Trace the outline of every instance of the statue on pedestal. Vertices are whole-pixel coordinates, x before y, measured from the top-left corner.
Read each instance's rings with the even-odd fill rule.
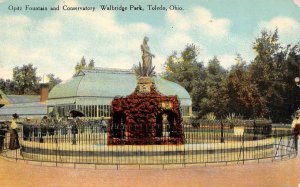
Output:
[[[143,42],[141,46],[142,56],[142,66],[140,62],[139,65],[140,66],[135,67],[135,71],[138,77],[150,77],[154,75],[154,71],[155,65],[153,68],[152,63],[152,58],[156,57],[154,56],[156,55],[152,54],[148,45],[149,38],[146,36],[145,35]]]
[[[147,43],[149,40],[149,38],[148,37],[144,37],[143,44],[141,46],[141,50],[143,54],[142,53],[143,67],[146,71],[146,76],[149,76],[150,71],[152,68],[152,58],[155,58],[155,55],[151,53],[150,49]]]
[[[179,145],[184,143],[184,135],[180,110],[180,103],[177,96],[167,96],[160,93],[156,88],[154,74],[154,68],[152,65],[152,60],[155,56],[152,54],[148,45],[149,38],[145,36],[141,46],[142,56],[142,64],[140,61],[139,65],[134,67],[137,78],[137,85],[133,93],[128,96],[118,98],[117,96],[112,102],[112,120],[108,127],[108,145],[160,145],[164,144]]]

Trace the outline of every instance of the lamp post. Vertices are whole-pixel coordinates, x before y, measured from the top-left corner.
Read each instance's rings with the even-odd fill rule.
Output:
[[[295,135],[295,139],[294,137],[295,143],[294,141],[295,145],[295,149],[298,153],[298,137],[299,131],[297,132],[296,130],[296,133],[294,129]],[[295,77],[294,81],[295,81],[297,87],[300,87],[300,83],[298,82],[300,82],[300,78],[299,77]]]
[[[299,77],[295,77],[294,81],[295,81],[296,86],[300,88],[300,78]],[[296,97],[296,101],[297,105],[296,106],[298,110],[300,106],[299,105],[300,100],[297,98],[300,96]]]
[[[299,77],[295,77],[294,79],[296,86],[300,88],[300,78]],[[299,104],[300,99],[299,98],[299,94],[296,98],[296,102],[298,102],[297,107],[298,109],[300,107]]]

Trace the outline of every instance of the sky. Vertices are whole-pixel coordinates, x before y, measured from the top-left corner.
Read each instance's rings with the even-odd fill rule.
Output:
[[[59,1],[53,0],[34,1],[26,0],[0,0],[0,78],[12,79],[12,68],[30,63],[37,67],[37,74],[41,76],[52,73],[64,80],[71,78],[74,73],[74,67],[84,55],[87,61],[94,58],[96,67],[120,68],[129,69],[141,60],[141,49],[140,49],[144,36],[148,36],[150,49],[155,55],[153,62],[158,73],[164,71],[164,63],[167,57],[174,51],[181,52],[187,44],[192,43],[199,47],[199,55],[198,60],[206,63],[216,55],[222,66],[228,68],[235,63],[235,58],[238,53],[249,63],[255,54],[251,46],[263,28],[272,31],[278,27],[281,44],[295,44],[300,41],[300,0],[200,0],[171,1],[163,0],[85,0],[64,0]],[[127,11],[113,10],[104,11],[100,9],[100,5],[112,5],[116,7],[127,7]],[[63,6],[68,7],[95,7],[94,11],[63,10]],[[37,7],[47,7],[47,11],[40,11],[26,10],[26,6],[30,8]],[[149,10],[149,5],[159,7],[163,6],[167,10]],[[130,10],[130,6],[139,7],[139,4],[144,10]],[[54,10],[50,11],[50,7],[56,7],[59,6],[59,11]]]

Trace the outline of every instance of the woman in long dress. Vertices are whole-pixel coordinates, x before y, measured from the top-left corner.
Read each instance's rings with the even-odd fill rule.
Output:
[[[11,127],[10,138],[9,149],[12,150],[14,150],[20,148],[19,140],[18,138],[17,127],[16,118],[17,118],[14,114],[12,121],[11,120],[11,124],[10,129]]]

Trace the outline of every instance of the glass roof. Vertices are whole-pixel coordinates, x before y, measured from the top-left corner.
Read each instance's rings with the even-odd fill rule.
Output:
[[[132,71],[128,70],[108,69],[96,69],[94,70],[82,70],[79,74],[68,80],[54,87],[49,94],[48,100],[67,98],[76,97],[76,98],[89,97],[113,98],[116,96],[126,96],[131,94],[135,90],[137,81],[135,75]],[[159,92],[165,95],[177,95],[180,100],[185,100],[186,105],[191,105],[191,100],[189,95],[187,91],[180,85],[157,76],[158,77],[154,77],[155,84]],[[189,104],[186,103],[188,101]]]

